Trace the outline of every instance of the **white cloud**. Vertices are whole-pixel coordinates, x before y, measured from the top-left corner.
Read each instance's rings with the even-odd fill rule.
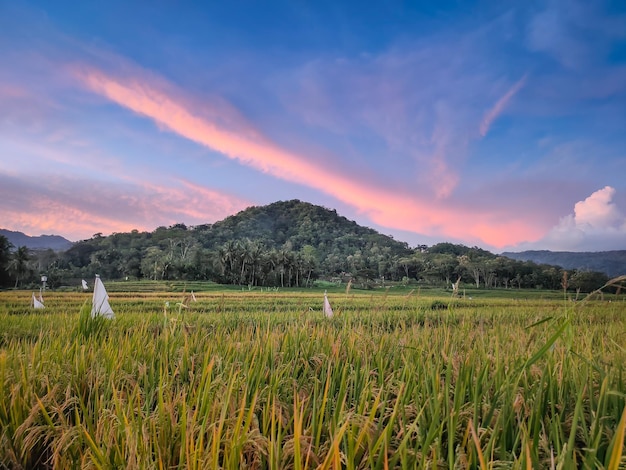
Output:
[[[616,225],[624,221],[624,217],[612,200],[615,193],[615,189],[607,185],[606,187],[595,192],[583,201],[576,203],[575,208],[575,222],[577,226],[584,226],[602,230],[610,228],[616,228]]]
[[[616,191],[613,187],[608,186],[596,191],[585,199],[576,203],[574,207],[574,213],[561,218],[558,225],[553,228],[543,239],[531,244],[520,245],[515,249],[547,249],[555,251],[595,251],[626,250],[626,216],[613,201]]]

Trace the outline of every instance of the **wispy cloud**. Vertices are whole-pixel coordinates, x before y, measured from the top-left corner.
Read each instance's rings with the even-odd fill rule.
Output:
[[[418,199],[398,191],[392,191],[368,184],[316,163],[310,158],[285,150],[272,142],[255,129],[248,127],[243,123],[236,123],[237,132],[226,129],[218,123],[207,119],[175,95],[165,92],[145,78],[133,76],[121,79],[91,67],[81,67],[76,69],[77,76],[88,88],[114,102],[141,115],[149,117],[162,127],[238,161],[279,178],[305,185],[329,194],[367,214],[377,223],[387,227],[459,237],[463,236],[497,246],[501,245],[514,236],[520,240],[537,237],[538,233],[535,229],[502,214],[476,211],[470,215],[462,209]]]
[[[26,223],[19,212],[66,230],[69,225],[44,209],[54,207],[87,231],[123,230],[131,224],[141,229],[178,222],[196,224],[218,219],[248,205],[296,197],[336,208],[362,224],[403,231],[412,243],[421,243],[421,238],[458,241],[492,248],[541,238],[585,194],[608,185],[623,193],[625,68],[621,55],[626,31],[624,15],[608,10],[606,2],[548,0],[547,4],[514,7],[485,4],[486,10],[462,12],[444,24],[435,19],[412,18],[423,27],[388,32],[385,40],[353,47],[281,47],[282,53],[238,37],[236,50],[221,43],[219,56],[207,53],[205,35],[172,25],[170,33],[185,40],[168,41],[168,33],[119,26],[121,35],[112,38],[105,23],[98,37],[74,24],[71,35],[58,29],[60,10],[10,5],[9,15],[0,15],[0,59],[12,67],[0,68],[0,175],[6,184],[13,178],[13,192],[1,186],[0,220]],[[494,125],[506,114],[512,126]],[[154,45],[167,55],[146,53]],[[93,190],[115,206],[93,197]],[[580,229],[584,214],[572,226]],[[247,40],[259,33],[251,28]],[[18,194],[29,194],[30,203]]]
[[[498,116],[502,113],[509,102],[520,90],[525,85],[527,78],[527,74],[526,74],[512,86],[495,104],[492,108],[487,111],[480,125],[480,132],[481,136],[485,137],[489,131],[492,124]]]
[[[527,43],[531,49],[548,54],[565,67],[572,69],[582,69],[587,68],[592,64],[603,63],[611,52],[613,41],[626,38],[626,15],[617,13],[608,14],[604,11],[606,3],[602,1],[592,2],[573,0],[552,0],[547,2],[542,10],[536,13],[528,24],[527,33]]]
[[[470,162],[481,132],[487,133],[494,120],[506,110],[515,117],[512,99],[525,85],[527,78],[523,73],[528,67],[507,67],[493,57],[492,38],[498,37],[509,21],[507,14],[479,28],[460,28],[420,40],[402,41],[376,53],[352,57],[318,57],[292,70],[283,71],[274,81],[274,90],[289,113],[299,122],[306,122],[315,132],[343,145],[349,155],[360,153],[377,173],[377,179],[382,182],[387,176],[397,186],[410,187],[422,197],[443,200],[458,198],[457,192],[464,179],[464,171]],[[512,74],[518,81],[512,85],[503,81]],[[403,172],[393,171],[401,166]]]
[[[137,113],[151,118],[159,125],[182,136],[255,168],[292,181],[302,182],[304,175],[310,172],[317,173],[317,169],[312,165],[295,157],[287,152],[273,145],[252,128],[241,126],[239,132],[234,132],[222,126],[217,122],[206,119],[188,109],[181,101],[161,91],[152,84],[139,78],[124,79],[116,78],[94,68],[84,67],[77,72],[77,76],[93,91],[102,95],[114,102]]]

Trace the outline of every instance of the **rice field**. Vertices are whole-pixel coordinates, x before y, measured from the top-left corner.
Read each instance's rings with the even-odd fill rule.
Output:
[[[0,292],[0,468],[271,469],[603,468],[626,469],[626,298],[617,296],[608,301],[569,302],[563,299],[455,299],[415,294],[328,293],[336,316],[329,320],[322,315],[322,292],[243,292],[214,290],[195,293],[197,302],[190,302],[182,293],[149,290],[134,293],[110,291],[110,302],[116,314],[115,320],[90,319],[89,293],[47,292],[45,311],[29,310],[30,291]]]

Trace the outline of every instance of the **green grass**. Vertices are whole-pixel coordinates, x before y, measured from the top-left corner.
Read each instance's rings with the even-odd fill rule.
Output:
[[[183,294],[172,290],[135,293],[109,291],[117,319],[95,326],[82,307],[89,293],[48,293],[44,312],[27,309],[30,292],[0,292],[0,468],[257,468],[266,469],[345,468],[350,469],[425,468],[623,468],[626,386],[626,304],[623,299],[577,303],[543,298],[452,298],[408,291],[328,293],[337,317],[324,319],[320,292],[204,290],[193,288],[199,301],[182,306]]]

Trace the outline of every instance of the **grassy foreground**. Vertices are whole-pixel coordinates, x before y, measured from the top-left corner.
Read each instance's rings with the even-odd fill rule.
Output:
[[[329,297],[337,315],[331,321],[321,315],[321,293],[231,292],[203,292],[187,309],[178,304],[181,294],[150,292],[139,294],[111,293],[111,304],[118,315],[114,321],[93,321],[82,306],[90,295],[79,293],[48,294],[44,311],[26,313],[30,292],[0,292],[0,468],[221,468],[230,469],[381,468],[626,468],[624,437],[626,423],[626,301],[575,303],[561,300],[467,299],[454,300],[410,295],[333,294]]]

